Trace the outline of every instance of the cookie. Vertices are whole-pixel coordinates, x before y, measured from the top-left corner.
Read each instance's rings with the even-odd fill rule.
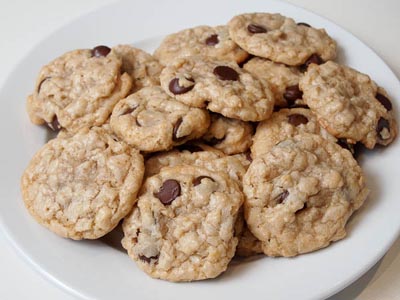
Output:
[[[230,37],[242,48],[251,54],[277,62],[292,66],[296,66],[304,64],[313,55],[324,61],[330,60],[336,58],[336,42],[328,35],[324,29],[317,29],[307,26],[303,23],[297,23],[292,19],[279,14],[263,13],[246,13],[234,17],[229,21],[228,25]]]
[[[298,85],[300,76],[302,75],[298,67],[291,67],[280,63],[276,63],[272,61],[258,57],[254,57],[245,64],[244,64],[243,68],[258,78],[260,78],[268,82],[275,99],[275,105],[277,108],[294,107],[305,105],[302,100],[302,93],[300,90]]]
[[[204,168],[189,166],[178,166],[162,169],[160,173],[147,179],[142,188],[137,204],[133,211],[123,222],[124,237],[122,243],[129,255],[137,264],[140,268],[152,277],[172,281],[189,281],[213,278],[225,271],[234,254],[238,240],[234,235],[234,227],[238,212],[243,200],[243,196],[237,184],[221,172],[213,172]]]
[[[211,111],[219,113],[229,118],[239,119],[245,121],[260,121],[269,117],[273,110],[274,100],[272,93],[267,83],[259,80],[249,73],[243,70],[234,62],[220,61],[210,57],[200,56],[193,56],[191,57],[179,58],[170,63],[161,73],[160,79],[161,85],[168,94],[177,100],[194,107],[206,108]]]
[[[210,122],[210,118],[208,112],[202,109],[190,107],[169,97],[159,86],[150,87],[144,88],[122,100],[116,105],[112,113],[110,124],[114,132],[124,141],[142,151],[151,152],[166,150],[170,149],[175,145],[182,144],[189,140],[199,138],[206,132]]]
[[[99,126],[105,123],[117,102],[128,94],[132,85],[132,81],[129,75],[125,73],[121,74],[122,61],[116,53],[106,46],[98,46],[93,49],[75,50],[61,56],[42,68],[37,79],[35,90],[27,99],[27,111],[32,122],[39,125],[46,124],[53,130],[64,128],[69,131],[75,132],[84,127]]]
[[[327,246],[332,242],[342,239],[346,235],[345,226],[347,221],[354,211],[362,205],[368,194],[363,174],[350,152],[333,143],[313,134],[301,134],[279,143],[268,152],[254,159],[244,177],[243,187],[246,197],[244,205],[246,221],[250,230],[262,243],[262,247],[265,254],[271,256],[292,256],[316,250]]]
[[[372,81],[369,76],[361,73],[351,68],[332,62],[328,62],[321,65],[310,65],[309,69],[300,80],[300,88],[303,92],[303,98],[312,111],[315,113],[322,126],[335,137],[345,139],[350,143],[360,142],[370,149],[374,148],[376,144],[387,145],[393,141],[397,134],[397,125],[391,102],[386,92]]]
[[[327,132],[324,128],[320,126],[316,117],[309,109],[299,108],[294,108],[290,109],[283,109],[272,114],[271,118],[259,123],[257,127],[256,132],[253,138],[253,142],[251,149],[252,158],[257,157],[267,152],[278,143],[286,139],[301,133],[309,133],[321,135],[324,138],[333,142],[337,142],[337,139]]]
[[[142,50],[128,45],[117,45],[119,46],[113,47],[113,51],[122,58],[122,70],[131,76],[133,83],[130,93],[134,93],[144,87],[156,86],[160,84],[159,78],[162,68],[163,68],[156,58]]]
[[[253,126],[251,123],[245,122],[240,120],[227,118],[221,115],[217,114],[211,114],[211,123],[206,134],[202,138],[206,143],[222,151],[228,155],[236,154],[246,152],[249,148],[252,142]]]
[[[223,60],[234,61],[239,63],[245,60],[248,56],[247,52],[243,50],[234,42],[230,38],[227,26],[218,26],[214,27],[206,26],[197,26],[197,27],[186,29],[173,34],[168,35],[161,43],[154,53],[154,55],[163,65],[167,65],[172,61],[178,57],[182,57],[198,55],[202,55],[214,57],[219,60]]]
[[[41,224],[60,236],[77,240],[82,239],[96,239],[111,231],[131,210],[136,200],[136,195],[140,187],[144,171],[143,159],[138,151],[119,141],[111,134],[109,129],[100,127],[94,127],[90,129],[84,128],[72,137],[64,138],[55,138],[43,146],[34,156],[24,173],[21,180],[21,189],[25,205],[32,216]]]

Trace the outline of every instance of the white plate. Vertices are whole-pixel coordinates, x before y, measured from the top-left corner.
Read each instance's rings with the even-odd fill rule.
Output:
[[[53,34],[39,44],[18,66],[10,76],[0,92],[0,99],[7,110],[0,120],[1,136],[3,140],[0,191],[0,226],[21,255],[47,278],[76,295],[92,299],[205,299],[210,296],[222,298],[241,299],[249,295],[255,298],[284,299],[311,299],[324,298],[344,288],[364,273],[383,256],[397,237],[400,227],[400,202],[397,198],[400,193],[400,186],[397,181],[400,176],[400,148],[399,139],[384,151],[378,150],[362,157],[362,163],[372,192],[366,204],[351,220],[348,227],[348,237],[323,250],[291,259],[279,258],[263,258],[233,263],[226,273],[214,280],[193,283],[177,284],[151,279],[139,270],[117,244],[120,237],[117,233],[97,241],[83,241],[77,242],[60,238],[39,225],[30,217],[24,207],[19,190],[19,179],[30,158],[47,141],[46,130],[30,124],[25,111],[25,98],[32,91],[36,76],[41,66],[66,51],[77,48],[90,48],[99,44],[114,45],[120,43],[131,43],[151,52],[165,34],[196,25],[205,24],[215,25],[226,23],[234,14],[257,11],[278,12],[316,27],[323,27],[338,42],[340,49],[339,57],[340,61],[371,75],[374,80],[388,91],[392,99],[400,93],[400,85],[393,73],[376,54],[356,38],[333,23],[314,14],[282,2],[270,1],[211,0],[193,1],[151,1],[125,1],[105,7],[76,20]]]

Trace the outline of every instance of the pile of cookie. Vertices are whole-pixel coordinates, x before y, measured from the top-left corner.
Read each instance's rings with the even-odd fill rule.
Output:
[[[128,45],[104,46],[69,52],[57,58],[41,69],[33,93],[28,97],[27,108],[31,122],[46,125],[59,134],[37,152],[22,176],[21,187],[24,202],[31,215],[41,224],[61,236],[73,239],[97,239],[112,231],[121,221],[124,234],[122,245],[139,267],[152,277],[173,281],[188,281],[213,278],[224,272],[234,256],[249,256],[259,254],[290,257],[322,248],[346,236],[345,226],[349,218],[364,202],[368,194],[362,170],[353,156],[355,145],[362,144],[367,148],[390,144],[398,133],[391,102],[387,93],[366,75],[333,61],[336,56],[336,43],[325,31],[278,14],[262,13],[247,13],[233,17],[226,26],[203,26],[187,29],[167,36],[152,55]]]

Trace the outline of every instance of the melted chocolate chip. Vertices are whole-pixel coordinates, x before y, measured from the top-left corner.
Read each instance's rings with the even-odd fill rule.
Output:
[[[108,47],[103,45],[99,45],[101,46],[96,46],[96,47],[92,49],[92,56],[95,57],[106,57],[109,53],[112,50]]]
[[[377,124],[376,131],[380,139],[383,140],[388,139],[382,136],[382,131],[386,128],[390,133],[390,126],[389,121],[382,117],[380,117]]]
[[[299,88],[299,85],[295,85],[287,87],[283,95],[283,96],[287,102],[289,107],[292,107],[297,99],[302,99],[303,93]]]
[[[180,196],[181,192],[181,188],[179,182],[173,179],[167,179],[163,184],[158,192],[153,195],[158,198],[163,204],[168,205],[179,196]]]
[[[216,75],[218,79],[223,80],[237,81],[239,78],[239,74],[233,69],[227,66],[217,66],[216,68],[215,66],[213,73]]]
[[[207,178],[214,182],[216,181],[212,178],[208,176],[200,176],[195,178],[194,178],[192,182],[193,184],[193,186],[197,186],[197,185],[201,184],[201,180]]]
[[[48,123],[47,124],[48,127],[52,130],[56,132],[61,130],[62,128],[63,127],[59,124],[57,116],[54,116],[52,121]]]
[[[303,22],[299,22],[296,24],[300,26],[311,27],[309,24]]]
[[[256,24],[254,24],[252,23],[247,26],[248,31],[251,33],[255,34],[262,33],[266,33],[267,31],[268,30],[264,27],[260,25]]]
[[[304,124],[308,123],[308,118],[301,114],[293,114],[288,116],[288,122],[294,126],[299,126],[300,124]]]
[[[195,84],[186,87],[184,86],[180,86],[179,83],[179,78],[175,78],[171,80],[169,84],[169,89],[172,94],[177,95],[183,94],[193,89],[194,85]],[[190,78],[186,78],[186,80],[187,80],[194,83],[194,79]]]
[[[181,145],[177,147],[179,151],[187,151],[192,152],[190,153],[205,151],[202,148],[196,145],[190,144],[184,144],[182,145]]]
[[[126,109],[119,115],[121,116],[125,115],[130,114],[134,111],[135,111],[138,106],[133,106],[135,107],[126,107]]]
[[[52,78],[50,77],[46,77],[43,79],[42,80],[39,84],[37,89],[37,93],[40,93],[41,88],[43,83],[48,80]]]
[[[180,117],[175,124],[173,128],[173,135],[172,137],[173,141],[178,142],[183,140],[186,136],[179,137],[177,136],[179,128],[183,121],[182,117]]]
[[[216,34],[214,34],[210,36],[206,39],[206,42],[205,40],[206,45],[211,46],[213,46],[219,43],[218,35]]]
[[[312,54],[300,68],[302,71],[306,71],[309,65],[313,63],[319,65],[324,63],[324,62],[321,57],[317,54],[313,53],[315,54]]]
[[[387,111],[393,110],[392,109],[392,104],[390,100],[385,96],[383,94],[377,93],[376,96],[375,96],[378,101],[384,106]]]
[[[274,202],[277,204],[281,204],[287,197],[289,194],[288,190],[286,190],[284,191],[274,198]]]
[[[148,257],[147,257],[144,255],[139,255],[139,257],[138,255],[139,259],[143,261],[143,262],[150,263],[152,259],[154,260],[158,260],[159,255]]]

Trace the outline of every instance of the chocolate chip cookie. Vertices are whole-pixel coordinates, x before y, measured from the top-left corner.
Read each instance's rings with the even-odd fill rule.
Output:
[[[267,83],[259,80],[249,73],[243,70],[234,62],[220,61],[210,57],[202,56],[190,56],[192,57],[179,58],[170,63],[162,72],[160,78],[161,84],[164,89],[169,95],[177,100],[194,107],[206,108],[211,111],[219,113],[229,118],[239,119],[245,121],[260,121],[269,117],[272,112],[274,103],[274,97]]]
[[[133,83],[130,93],[134,93],[144,87],[155,86],[160,84],[159,78],[162,68],[163,68],[156,58],[142,50],[128,45],[119,45],[113,48],[114,52],[121,57],[122,61],[122,70],[131,76]]]
[[[225,271],[234,254],[238,240],[234,235],[233,230],[239,209],[243,200],[243,196],[237,184],[224,174],[220,172],[213,172],[201,167],[185,166],[179,166],[170,168],[165,168],[158,174],[148,178],[143,185],[136,208],[124,221],[123,226],[124,236],[122,243],[130,256],[140,268],[152,277],[173,281],[189,281],[213,278]]]
[[[218,26],[214,27],[206,26],[198,26],[196,27],[187,29],[168,35],[161,43],[154,53],[154,55],[163,65],[167,65],[172,61],[178,57],[182,57],[198,55],[212,56],[220,60],[230,60],[239,63],[243,61],[248,57],[248,53],[240,48],[230,37],[227,26]]]
[[[335,137],[345,139],[350,143],[362,142],[367,148],[373,149],[376,144],[387,145],[393,141],[397,134],[397,125],[391,102],[387,94],[383,89],[378,87],[372,79],[367,75],[359,72],[349,67],[332,62],[328,62],[321,65],[310,65],[309,69],[300,80],[300,88],[303,92],[303,98],[312,111],[315,113],[321,125]]]
[[[252,142],[253,126],[251,123],[242,121],[240,120],[227,118],[219,114],[211,114],[211,123],[206,134],[202,138],[206,143],[222,151],[228,155],[236,154],[246,152],[249,148]]]
[[[328,35],[324,29],[317,29],[309,26],[305,26],[304,23],[297,23],[292,19],[279,14],[263,13],[245,13],[234,17],[228,22],[229,33],[233,41],[246,51],[253,55],[269,59],[275,62],[283,63],[287,65],[296,66],[306,63],[309,58],[316,55],[320,60],[325,61],[336,58],[336,42]]]
[[[265,254],[271,256],[292,256],[316,250],[327,246],[332,242],[341,239],[346,235],[345,226],[347,221],[354,211],[362,205],[368,194],[363,175],[361,169],[350,153],[338,145],[313,134],[301,134],[279,143],[268,152],[254,159],[249,168],[244,178],[243,186],[246,197],[244,205],[245,209],[245,217],[249,228],[254,235],[262,241],[262,247]]]
[[[321,135],[324,138],[333,142],[337,142],[337,139],[327,132],[324,128],[320,126],[316,117],[309,109],[299,108],[294,108],[292,109],[283,109],[272,114],[271,118],[259,123],[257,127],[256,132],[253,138],[253,143],[251,147],[251,153],[253,158],[257,157],[269,151],[273,146],[286,139],[301,133],[309,133]]]
[[[126,73],[121,74],[122,61],[116,53],[106,46],[98,46],[93,49],[75,50],[61,56],[42,68],[36,82],[35,90],[27,99],[27,111],[32,122],[39,125],[46,124],[53,130],[64,128],[69,131],[75,132],[84,127],[99,126],[105,123],[117,102],[128,94],[132,86],[132,78]]]
[[[82,239],[96,239],[111,231],[131,210],[136,200],[136,195],[140,187],[144,171],[143,159],[138,151],[119,141],[110,132],[108,128],[95,127],[91,129],[84,128],[72,137],[64,138],[55,138],[42,147],[35,155],[21,178],[21,190],[25,204],[29,212],[38,222],[57,234],[61,236],[77,240]]]
[[[205,110],[188,106],[171,98],[158,86],[144,88],[122,100],[116,105],[112,113],[110,124],[114,132],[124,141],[142,151],[151,152],[166,150],[170,149],[175,145],[182,144],[189,140],[199,138],[206,132],[210,122],[209,113]]]
[[[276,63],[272,61],[258,57],[254,57],[245,64],[243,68],[257,77],[267,81],[274,95],[275,101],[275,106],[279,108],[303,106],[302,95],[298,85],[299,79],[302,74],[298,67],[291,67],[280,63]]]

